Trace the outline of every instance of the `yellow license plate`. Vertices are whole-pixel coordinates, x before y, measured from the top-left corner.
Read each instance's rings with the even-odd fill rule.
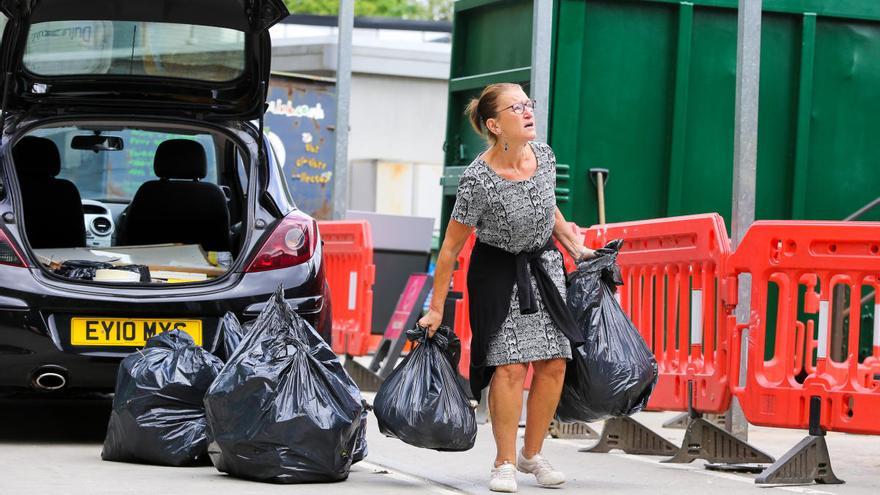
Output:
[[[71,319],[71,344],[75,346],[144,346],[148,338],[163,332],[178,329],[184,331],[193,337],[196,345],[202,345],[202,322],[198,320],[178,319],[147,319],[125,318],[100,318],[76,317]]]

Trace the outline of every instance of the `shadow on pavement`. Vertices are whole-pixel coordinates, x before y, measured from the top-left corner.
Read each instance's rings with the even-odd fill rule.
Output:
[[[13,396],[0,399],[0,444],[5,443],[103,443],[113,400],[105,396],[51,399],[29,396]]]

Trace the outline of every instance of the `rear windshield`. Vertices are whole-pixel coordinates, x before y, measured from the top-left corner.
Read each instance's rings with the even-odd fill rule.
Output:
[[[159,144],[170,139],[190,139],[200,142],[205,150],[207,166],[207,176],[202,180],[206,182],[217,183],[217,162],[213,136],[206,134],[184,135],[135,129],[113,130],[102,134],[121,138],[124,145],[123,150],[103,151],[80,150],[72,148],[71,143],[74,136],[91,134],[86,130],[70,127],[42,129],[35,131],[32,135],[51,139],[59,149],[62,166],[58,177],[72,181],[78,188],[82,198],[110,202],[129,202],[143,183],[157,178],[154,173],[154,157]]]
[[[245,61],[245,36],[243,32],[225,28],[172,23],[84,20],[80,21],[56,21],[36,23],[30,28],[24,55],[24,65],[31,73],[47,76],[92,75],[129,75],[187,79],[214,82],[231,81],[243,73]]]

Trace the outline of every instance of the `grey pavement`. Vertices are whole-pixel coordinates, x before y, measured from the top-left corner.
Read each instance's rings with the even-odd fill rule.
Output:
[[[631,494],[671,494],[703,495],[709,490],[740,494],[802,493],[815,494],[880,494],[880,437],[829,433],[827,439],[835,473],[848,483],[844,485],[819,485],[792,487],[759,487],[754,484],[755,475],[717,472],[706,470],[704,460],[684,465],[660,464],[667,457],[630,455],[619,453],[602,454],[582,453],[578,449],[591,446],[596,441],[547,439],[543,450],[546,457],[558,468],[564,471],[570,479],[558,493]],[[480,426],[476,448],[463,454],[437,452],[411,448],[406,455],[400,455],[400,447],[394,445],[395,440],[374,434],[370,438],[370,461],[419,477],[427,478],[465,493],[492,494],[486,487],[494,451],[490,425]],[[751,426],[749,439],[756,447],[778,458],[805,436],[805,431],[765,428]],[[633,417],[679,446],[684,435],[684,430],[662,428],[662,424],[677,413],[638,413]],[[538,487],[531,476],[518,474],[519,494],[548,494],[548,489]],[[590,426],[601,432],[601,422]]]
[[[372,415],[368,433],[369,457],[354,467],[348,481],[330,484],[276,485],[243,481],[221,474],[211,467],[173,468],[100,461],[100,452],[110,404],[105,400],[44,402],[0,400],[0,494],[134,494],[173,493],[196,495],[224,492],[240,494],[311,493],[407,494],[412,493],[454,494],[458,493],[487,494],[486,483],[494,454],[490,425],[480,426],[476,448],[465,453],[445,453],[415,448],[381,435]],[[880,492],[880,441],[877,437],[828,433],[828,442],[834,470],[848,484],[766,488],[753,485],[754,475],[720,473],[704,470],[702,460],[686,465],[659,464],[661,457],[628,455],[620,453],[602,454],[580,453],[577,449],[590,445],[590,441],[547,439],[543,453],[569,476],[569,482],[552,492],[578,494],[663,494],[704,495],[708,490],[740,494],[804,493],[811,494],[875,494]],[[751,427],[750,441],[777,458],[806,434],[800,431]],[[685,432],[660,427],[674,413],[640,413],[634,417],[677,444]],[[520,494],[548,494],[551,490],[539,488],[531,477],[519,474]]]
[[[426,480],[391,471],[368,461],[355,465],[348,480],[340,483],[297,485],[278,485],[240,480],[220,473],[212,467],[177,468],[102,461],[100,457],[111,402],[106,399],[60,401],[0,400],[0,495],[23,494],[47,495],[154,494],[177,494],[198,495],[222,492],[245,495],[282,493],[385,494],[433,493],[443,494],[451,492]],[[370,433],[379,437],[378,430]]]

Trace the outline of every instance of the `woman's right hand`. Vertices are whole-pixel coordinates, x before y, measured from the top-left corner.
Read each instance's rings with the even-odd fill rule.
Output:
[[[418,322],[419,326],[428,330],[428,338],[432,338],[442,322],[442,313],[430,307],[428,311]]]

